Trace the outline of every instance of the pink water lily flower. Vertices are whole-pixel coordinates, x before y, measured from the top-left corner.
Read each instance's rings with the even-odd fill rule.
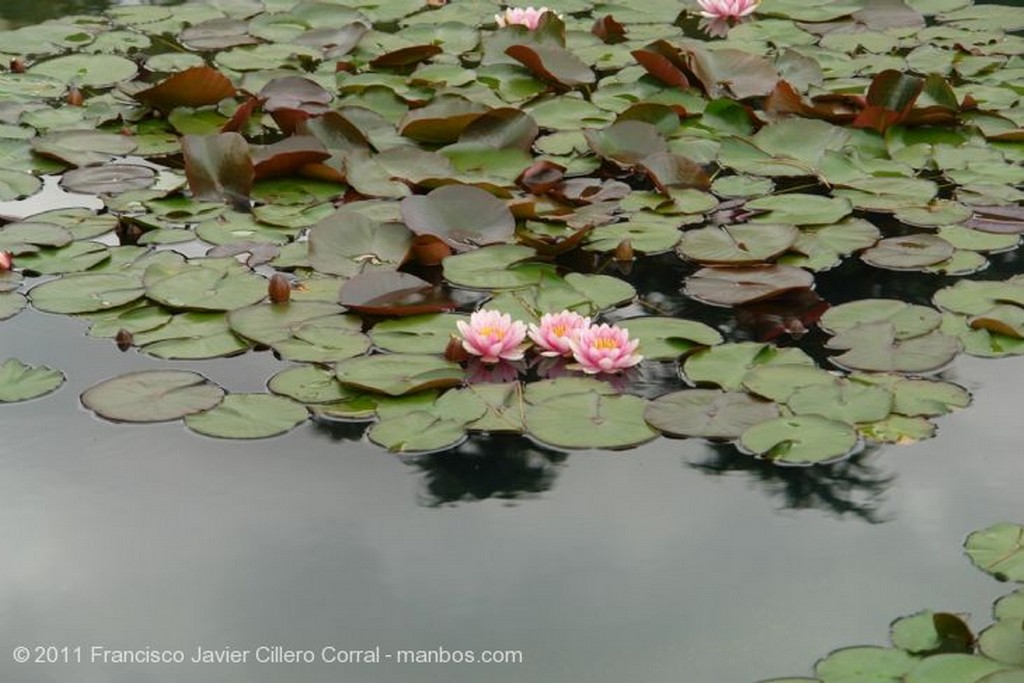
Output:
[[[504,27],[516,25],[524,26],[530,30],[536,30],[542,17],[545,13],[552,12],[549,8],[543,7],[536,9],[531,6],[526,8],[508,8],[501,14],[495,15],[495,20],[499,27]]]
[[[464,349],[473,356],[478,356],[483,363],[496,363],[502,360],[515,361],[523,358],[525,347],[524,342],[527,331],[526,324],[520,321],[513,321],[510,315],[491,310],[482,309],[472,314],[469,323],[459,320],[456,324],[463,339],[462,344]]]
[[[614,373],[637,365],[643,359],[642,355],[635,353],[639,345],[639,340],[630,340],[628,330],[614,325],[601,324],[584,329],[574,338],[570,338],[569,342],[574,358],[581,369],[587,374]]]
[[[760,4],[760,0],[697,0],[702,9],[701,14],[704,17],[710,19],[730,19],[737,20],[753,13]]]
[[[533,324],[529,325],[529,335],[531,339],[541,350],[541,355],[552,357],[573,355],[569,340],[592,323],[589,318],[568,310],[564,310],[558,313],[548,313],[543,315],[539,325]]]
[[[0,251],[0,272],[7,271],[11,270],[13,266],[13,257],[11,252],[5,251]]]

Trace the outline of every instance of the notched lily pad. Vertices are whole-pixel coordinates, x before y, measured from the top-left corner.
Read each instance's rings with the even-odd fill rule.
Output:
[[[651,440],[658,435],[643,419],[647,403],[644,399],[629,395],[604,395],[594,392],[586,392],[553,398],[540,404],[528,404],[525,411],[525,422],[529,433],[538,440],[551,446],[563,448],[594,448],[617,449],[629,448]]]
[[[970,559],[977,567],[1001,580],[1024,582],[1024,526],[1005,522],[995,524],[985,529],[973,532],[967,538],[964,545],[965,550]]]
[[[416,354],[381,354],[353,358],[340,362],[335,369],[336,376],[343,385],[355,387],[363,390],[397,396],[433,388],[444,388],[460,385],[464,377],[464,370],[458,365],[444,360],[436,356]]]
[[[198,373],[188,371],[168,370],[149,370],[125,374],[96,384],[81,395],[83,406],[109,420],[127,422],[158,422],[178,419],[190,414],[207,410],[219,404],[224,396],[224,390]]]
[[[791,417],[782,417],[760,423],[749,428],[741,435],[739,443],[743,449],[762,458],[783,464],[806,465],[834,460],[850,454],[858,443],[857,433],[850,424],[816,415],[804,415]]]
[[[42,396],[54,391],[64,383],[65,377],[62,372],[50,368],[46,366],[31,366],[13,358],[8,358],[0,367],[0,403],[10,403],[28,400]]]
[[[185,424],[190,430],[210,437],[233,439],[256,439],[273,437],[287,432],[310,417],[307,408],[287,398],[266,394],[247,394],[228,394],[218,406],[205,411],[185,416]]]
[[[680,437],[700,437],[710,439],[736,439],[750,426],[779,417],[779,409],[775,403],[757,399],[744,392],[730,392],[715,390],[692,389],[675,392],[659,397],[648,404],[644,416],[648,424],[668,435]]]

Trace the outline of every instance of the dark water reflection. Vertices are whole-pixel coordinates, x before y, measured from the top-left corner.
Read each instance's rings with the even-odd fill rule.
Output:
[[[35,24],[49,19],[78,14],[98,14],[111,6],[124,5],[173,5],[180,4],[185,0],[139,0],[118,2],[109,0],[0,0],[0,29],[6,21],[8,27],[14,27]]]

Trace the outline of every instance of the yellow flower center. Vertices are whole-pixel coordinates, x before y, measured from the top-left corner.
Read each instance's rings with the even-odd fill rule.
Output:
[[[552,331],[555,336],[561,337],[565,336],[567,330],[565,324],[560,324],[553,326]]]
[[[610,350],[619,348],[619,344],[614,339],[602,337],[595,340],[593,344],[593,348],[600,350]]]
[[[488,326],[484,326],[486,327],[481,328],[480,333],[483,336],[490,337],[494,337],[498,340],[502,340],[504,336],[503,330]]]

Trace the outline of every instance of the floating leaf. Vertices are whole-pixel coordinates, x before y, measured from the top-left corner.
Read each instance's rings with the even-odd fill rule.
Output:
[[[657,437],[657,433],[648,426],[643,417],[648,402],[638,397],[629,395],[605,395],[589,392],[555,397],[538,404],[532,403],[526,406],[525,421],[529,433],[543,443],[559,448],[601,448],[612,449],[633,447]]]
[[[207,410],[219,404],[224,396],[224,390],[196,372],[169,370],[149,370],[125,374],[99,383],[87,390],[81,397],[84,406],[108,420],[130,422],[156,422],[174,420],[190,414]]]
[[[235,94],[235,88],[229,79],[219,71],[206,65],[191,67],[170,76],[154,86],[136,93],[134,97],[139,100],[164,111],[170,111],[177,107],[198,107],[215,104]]]
[[[203,359],[234,355],[246,351],[250,345],[232,333],[223,312],[188,312],[173,316],[165,325],[134,333],[133,343],[150,355],[166,359]]]
[[[0,201],[10,201],[25,198],[34,194],[42,188],[42,181],[32,174],[8,169],[0,169]]]
[[[85,242],[74,242],[59,248],[43,248],[33,253],[19,257],[18,263],[24,270],[45,275],[53,275],[79,272],[87,270],[108,259],[110,255],[110,249],[102,243],[87,241]]]
[[[1008,523],[998,523],[983,530],[973,532],[967,538],[964,545],[966,553],[977,567],[1001,580],[1024,582],[1024,526]]]
[[[705,346],[712,346],[722,343],[723,338],[720,333],[703,323],[696,321],[664,317],[651,316],[618,320],[616,324],[627,329],[632,339],[639,339],[641,343],[639,350],[647,360],[674,360],[695,349]]]
[[[406,257],[412,242],[412,233],[401,223],[376,220],[349,208],[341,208],[315,224],[309,234],[309,261],[318,272],[338,275],[351,276],[365,270],[381,269],[394,270]]]
[[[817,415],[839,421],[852,423],[873,422],[881,420],[888,416],[893,406],[893,398],[889,391],[879,387],[837,378],[834,382],[827,384],[814,384],[802,386],[795,389],[786,400],[787,405],[796,415]]]
[[[246,270],[231,268],[222,270],[199,262],[166,267],[150,267],[145,274],[146,295],[151,299],[173,309],[189,309],[213,311],[227,311],[251,305],[263,299],[267,292],[267,280]]]
[[[122,82],[131,80],[136,74],[137,66],[133,61],[116,55],[88,54],[73,54],[46,60],[32,66],[27,73],[37,76],[44,76],[82,87],[100,88],[112,86]]]
[[[748,427],[779,416],[778,406],[774,403],[757,399],[743,392],[729,392],[714,390],[692,389],[670,393],[657,398],[647,406],[644,416],[648,424],[666,434],[681,437],[699,437],[711,439],[737,439]]]
[[[886,322],[892,324],[897,339],[904,339],[921,335],[936,329],[941,322],[941,315],[933,309],[892,299],[864,299],[832,307],[821,316],[820,321],[821,328],[832,335],[850,330],[862,324],[881,323]]]
[[[428,234],[436,236],[455,249],[461,251],[486,244],[510,241],[514,230],[515,218],[505,204],[488,192],[469,185],[447,185],[436,189],[424,196],[407,197],[401,201],[402,216],[407,226],[417,235]]]
[[[857,444],[856,431],[847,423],[815,415],[804,415],[792,417],[783,417],[759,423],[749,428],[741,435],[739,443],[746,450],[765,459],[786,464],[804,465],[828,461],[844,456],[851,452]]]
[[[139,275],[128,273],[82,273],[43,283],[30,290],[30,297],[35,308],[52,313],[74,314],[114,308],[135,301],[146,293]]]
[[[324,404],[343,400],[352,396],[354,392],[342,386],[332,371],[312,365],[299,365],[279,372],[269,380],[268,387],[273,393],[283,395],[305,404]]]
[[[768,224],[748,225],[740,224],[729,226],[702,228],[685,232],[678,248],[679,253],[686,258],[701,263],[734,264],[738,265],[764,262],[781,254],[794,244],[799,235],[799,230],[793,225]]]
[[[105,166],[74,169],[65,173],[61,179],[61,186],[69,191],[87,194],[115,194],[148,188],[156,182],[157,174],[150,167],[126,164],[110,164]]]
[[[978,643],[979,651],[987,657],[1001,663],[1018,667],[1024,667],[1024,620],[1017,618],[1015,619],[1002,619],[983,631],[979,634]],[[1024,673],[1024,669],[1018,669],[1018,673]]]
[[[336,375],[342,384],[370,391],[396,396],[432,388],[444,388],[458,385],[463,381],[464,373],[458,365],[434,356],[413,354],[383,354],[352,358],[339,363],[335,369]]]
[[[691,383],[712,383],[728,390],[740,390],[745,376],[753,368],[766,365],[813,366],[815,362],[798,348],[777,348],[767,344],[750,342],[724,344],[701,350],[689,356],[683,366],[683,372]]]
[[[380,315],[415,315],[454,309],[454,304],[440,289],[416,276],[399,272],[369,272],[355,276],[343,284],[339,296],[339,301],[347,308],[362,313]]]
[[[540,78],[566,88],[594,83],[596,78],[589,66],[569,51],[556,45],[544,44],[519,44],[507,48],[506,54],[524,65]]]
[[[735,306],[776,298],[794,290],[807,289],[814,285],[814,276],[802,269],[789,266],[766,265],[762,266],[728,268],[722,267],[714,267],[702,268],[688,277],[685,282],[684,293],[693,298],[712,305]]]
[[[414,316],[382,321],[374,326],[369,334],[375,346],[381,349],[397,353],[443,353],[456,329],[456,320],[466,320],[466,316],[442,313]]]
[[[254,179],[254,169],[248,143],[240,134],[229,132],[212,135],[185,135],[182,139],[182,149],[185,161],[185,169],[191,191],[197,199],[214,202],[224,200],[236,205],[248,206],[248,198]]]
[[[193,431],[210,437],[237,439],[253,439],[266,438],[286,433],[309,418],[306,408],[289,399],[268,394],[228,394],[220,404],[208,410],[185,416],[185,425]]]
[[[837,223],[851,213],[852,209],[850,202],[846,199],[796,193],[786,193],[755,199],[746,203],[745,209],[769,212],[762,218],[754,218],[755,222],[778,223],[798,225],[827,224]]]
[[[45,366],[31,366],[11,357],[0,366],[0,403],[6,403],[23,401],[39,397],[54,391],[64,383],[65,377],[61,372]]]
[[[894,324],[887,322],[862,324],[838,334],[826,344],[826,348],[846,350],[843,354],[829,358],[832,362],[842,368],[875,372],[890,372],[919,373],[935,371],[947,365],[961,349],[958,339],[936,330],[917,336],[900,339]]]
[[[459,286],[483,289],[518,289],[539,283],[553,269],[542,264],[530,263],[523,263],[535,255],[535,251],[527,246],[511,245],[492,245],[476,250],[444,258],[443,265],[445,279],[452,284]]]
[[[333,303],[310,301],[292,301],[294,302],[261,304],[233,310],[228,315],[228,322],[235,333],[258,344],[273,345],[293,338],[296,331],[310,322],[340,316],[344,309]],[[347,318],[351,329],[358,330],[361,326],[359,320],[354,318]]]
[[[867,263],[876,267],[894,270],[913,270],[940,263],[953,256],[954,247],[940,237],[934,235],[923,234],[882,239],[873,247],[861,253],[861,258]]]
[[[462,420],[439,418],[430,412],[424,411],[416,411],[404,415],[400,418],[380,421],[372,426],[368,432],[369,439],[393,452],[405,453],[409,452],[424,453],[452,448],[466,438],[465,424]]]
[[[938,654],[922,659],[902,680],[906,683],[976,683],[985,679],[988,674],[1007,669],[1007,665],[999,663],[985,657],[967,654]]]

